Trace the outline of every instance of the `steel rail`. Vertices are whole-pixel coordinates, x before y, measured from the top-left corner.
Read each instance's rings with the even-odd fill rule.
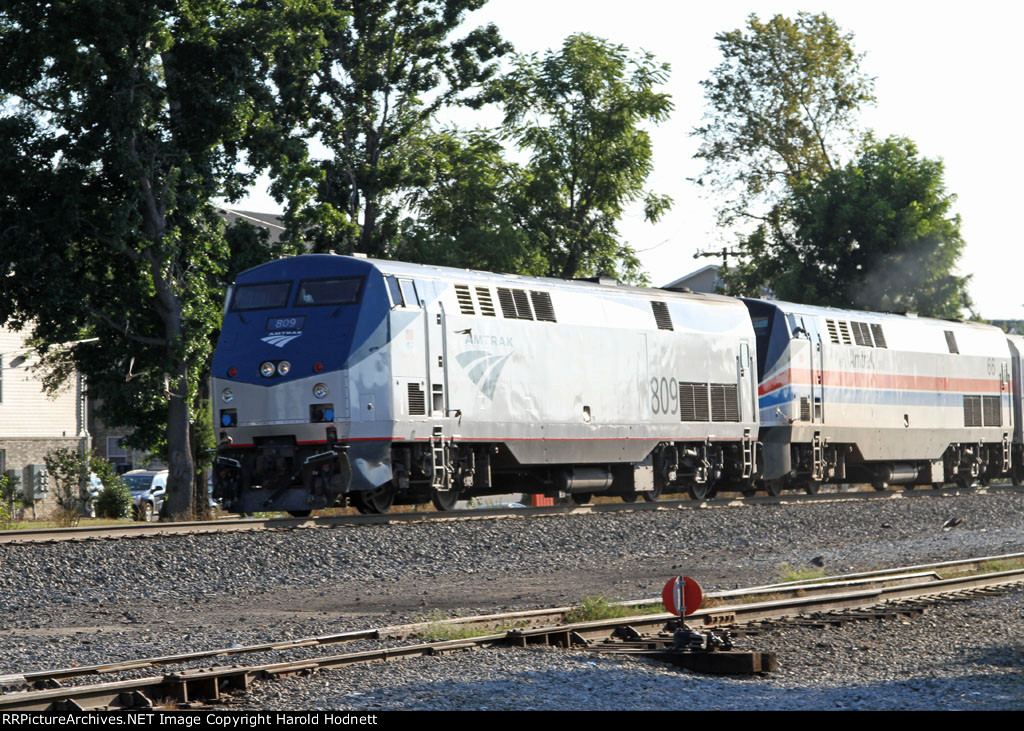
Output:
[[[422,511],[376,515],[321,516],[306,518],[234,518],[218,520],[157,523],[134,523],[100,526],[0,531],[0,544],[15,544],[137,537],[163,537],[171,535],[191,535],[224,532],[236,532],[309,528],[332,528],[361,525],[385,525],[430,522],[446,522],[515,517],[523,518],[562,515],[583,515],[601,513],[622,513],[766,505],[785,505],[823,502],[907,499],[995,494],[1012,494],[1024,492],[1024,488],[1005,485],[991,485],[977,488],[951,488],[876,492],[828,492],[811,495],[792,493],[776,496],[727,497],[704,500],[666,500],[650,503],[602,503],[582,506],[570,505],[542,507],[470,509],[450,512]]]
[[[439,654],[499,644],[522,646],[541,644],[565,647],[604,637],[617,629],[667,631],[679,622],[675,614],[661,613],[537,628],[515,629],[468,639],[432,642],[301,660],[248,666],[232,666],[181,672],[132,680],[11,693],[0,696],[0,711],[27,710],[60,710],[111,707],[125,708],[158,706],[170,698],[177,705],[216,701],[223,690],[246,688],[253,678],[301,673],[353,664]],[[832,611],[868,608],[895,601],[956,594],[1024,583],[1024,569],[858,590],[821,596],[798,596],[785,599],[702,609],[687,617],[687,623],[710,627],[731,626],[800,615],[810,611]]]
[[[508,628],[511,624],[519,628],[542,626],[547,623],[564,621],[566,616],[580,607],[567,606],[443,619],[351,631],[284,641],[215,649],[99,664],[27,672],[19,674],[0,675],[0,687],[18,684],[34,684],[90,675],[101,675],[166,665],[181,664],[203,659],[329,645],[361,640],[403,639],[442,627],[474,627],[480,629]],[[758,588],[765,594],[799,596],[832,594],[858,586],[881,583],[937,581],[940,577],[933,572],[901,573],[895,570],[877,572],[879,576],[874,578],[851,574],[849,581],[840,576],[829,582],[809,585],[776,584]],[[707,600],[716,600],[749,595],[749,589],[708,592]],[[662,602],[660,597],[614,602],[615,606],[638,607]],[[1024,559],[1024,554],[1012,554],[1004,558],[1020,557]]]

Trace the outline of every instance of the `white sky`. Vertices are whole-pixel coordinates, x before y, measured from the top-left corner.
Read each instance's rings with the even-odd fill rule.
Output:
[[[713,209],[689,180],[702,172],[701,162],[693,158],[698,143],[689,135],[706,110],[700,83],[721,60],[713,35],[740,27],[752,11],[765,20],[778,12],[791,17],[801,10],[830,13],[844,31],[853,33],[856,50],[866,53],[862,69],[876,78],[877,105],[864,113],[861,120],[881,137],[896,133],[914,139],[922,155],[945,160],[947,190],[959,196],[954,209],[963,218],[962,232],[967,244],[959,271],[973,275],[970,290],[977,310],[985,319],[1024,318],[1024,294],[1017,285],[1024,259],[1019,233],[1009,224],[1021,196],[1012,181],[1024,168],[1024,150],[1020,141],[1022,101],[1019,30],[1024,24],[1024,4],[988,2],[961,3],[908,0],[803,3],[730,0],[694,3],[665,0],[494,0],[468,19],[472,25],[494,22],[519,53],[541,52],[558,47],[573,32],[588,32],[635,50],[646,50],[673,67],[667,89],[676,107],[670,120],[652,129],[655,168],[647,188],[675,199],[673,209],[656,226],[645,223],[639,206],[620,223],[620,232],[639,254],[653,284],[660,285],[719,259],[693,259],[694,252],[733,243],[730,232],[716,230]],[[232,207],[268,211],[280,209],[263,191],[253,190],[252,197]],[[465,126],[477,123],[476,117],[459,118]],[[494,124],[496,117],[481,118],[479,124]]]

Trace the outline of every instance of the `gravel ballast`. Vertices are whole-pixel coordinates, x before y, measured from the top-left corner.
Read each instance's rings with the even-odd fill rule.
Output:
[[[613,599],[655,596],[667,577],[682,572],[699,579],[707,591],[776,581],[782,564],[801,569],[818,556],[832,573],[1024,551],[1024,495],[1003,494],[701,509],[608,515],[584,515],[190,536],[0,547],[0,601],[3,605],[0,674],[288,639],[446,616],[558,605],[597,595]],[[491,683],[524,684],[529,708],[646,708],[647,698],[663,698],[668,707],[714,707],[716,682],[727,685],[742,707],[869,707],[877,701],[884,707],[1022,708],[1021,592],[951,608],[952,617],[910,619],[897,636],[915,638],[916,650],[894,647],[891,659],[866,644],[874,631],[889,637],[886,623],[810,633],[800,641],[789,631],[777,639],[787,648],[781,672],[764,681],[707,679],[647,664],[615,661],[556,651],[485,651],[379,667],[414,673],[412,680],[373,676],[376,667],[324,673],[308,680],[308,694],[288,695],[286,682],[258,684],[265,696],[245,700],[252,708],[452,708],[506,707],[479,699],[503,695]],[[594,686],[577,706],[555,694],[527,694],[534,671],[544,676],[536,685]],[[926,652],[938,652],[941,644],[954,654],[945,662],[936,659],[919,684],[907,679]],[[997,684],[997,691],[963,696],[947,687],[968,678]],[[817,655],[828,668],[823,674],[793,668]],[[638,697],[635,703],[601,688],[606,682]],[[364,671],[339,690],[327,679]],[[956,612],[987,612],[995,606],[979,630],[977,618]],[[703,706],[685,694],[710,693]],[[955,529],[942,529],[953,516],[964,519]],[[635,677],[635,689],[622,686],[624,676]],[[402,696],[385,694],[388,687],[407,689]],[[416,673],[439,684],[417,684]],[[605,696],[618,699],[603,706],[595,700]],[[459,693],[442,691],[458,683]],[[863,667],[879,668],[861,677]]]

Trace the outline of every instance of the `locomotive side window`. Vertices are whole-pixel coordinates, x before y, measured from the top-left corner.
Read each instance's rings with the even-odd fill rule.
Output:
[[[301,280],[295,302],[295,306],[339,305],[354,304],[358,302],[362,283],[362,277],[348,277],[344,278],[333,278]]]
[[[415,284],[412,280],[406,279],[400,279],[392,275],[386,277],[387,286],[393,307],[402,307],[419,308],[419,303]]]
[[[399,284],[402,294],[404,307],[419,307],[419,301],[415,284],[412,280],[404,279],[399,279]]]
[[[275,282],[271,283],[245,284],[237,285],[234,289],[231,307],[231,311],[244,311],[287,307],[291,285],[291,282]]]

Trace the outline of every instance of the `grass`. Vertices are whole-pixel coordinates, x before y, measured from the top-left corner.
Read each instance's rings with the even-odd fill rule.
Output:
[[[969,565],[962,567],[955,567],[943,570],[938,572],[941,578],[953,578],[982,573],[992,573],[1012,570],[1024,568],[1024,559],[1003,559],[987,561],[973,568]]]
[[[797,568],[791,567],[786,561],[779,565],[779,575],[773,583],[786,583],[800,581],[811,581],[825,578],[825,571],[821,568]]]

